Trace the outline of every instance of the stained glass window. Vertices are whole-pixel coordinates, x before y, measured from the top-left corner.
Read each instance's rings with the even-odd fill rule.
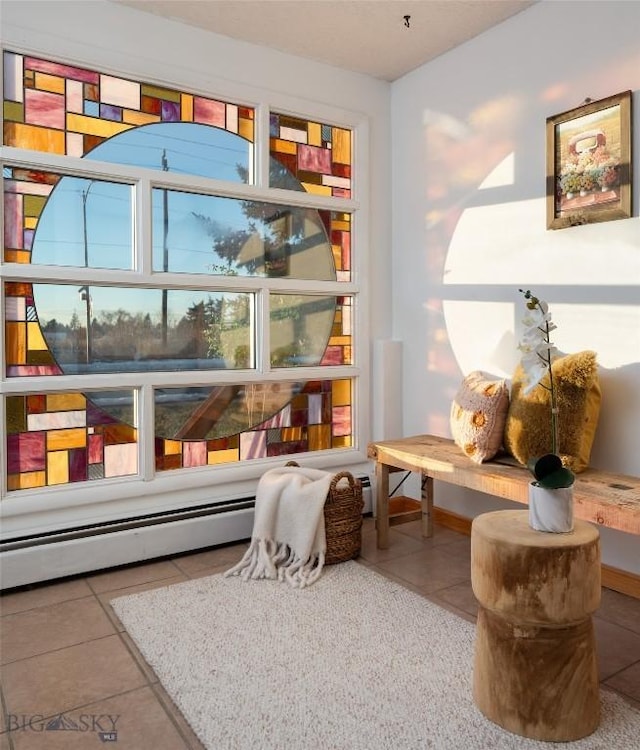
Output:
[[[276,457],[303,452],[352,446],[351,380],[331,380],[220,386],[211,389],[195,388],[182,389],[164,388],[155,390],[156,410],[163,434],[173,434],[175,439],[156,440],[156,469],[161,470],[230,463],[258,458]]]
[[[271,154],[286,170],[300,181],[303,190],[317,194],[347,198],[351,197],[352,139],[351,130],[273,112],[270,120]],[[279,187],[278,180],[272,177],[272,184]]]
[[[83,156],[105,141],[129,130],[159,123],[197,123],[241,136],[249,142],[254,140],[254,112],[252,108],[117,77],[82,68],[8,52],[4,52],[4,145],[73,156]],[[178,149],[190,143],[188,131],[184,131],[184,136],[175,134]],[[163,169],[162,159],[151,159],[147,166]],[[152,153],[155,147],[146,141],[142,148]],[[130,154],[120,161],[131,163]],[[137,150],[133,142],[129,151]],[[249,160],[243,166],[249,171]]]
[[[219,465],[313,451],[354,447],[354,379],[339,370],[353,365],[354,292],[339,289],[352,282],[351,211],[343,206],[351,196],[352,132],[346,128],[271,112],[270,137],[257,144],[254,107],[7,51],[4,55],[4,195],[4,278],[5,394],[9,491],[139,475],[142,451],[155,453],[155,471]],[[254,193],[256,149],[269,149],[269,169],[259,198]],[[153,435],[140,428],[140,404],[144,397],[153,404]],[[104,375],[130,379],[134,386],[104,388]],[[306,200],[283,201],[281,189],[310,195]],[[86,387],[64,389],[65,378],[86,378]],[[301,374],[311,368],[322,368],[322,377]],[[61,169],[59,156],[68,157],[69,168]]]
[[[138,468],[137,433],[132,391],[106,391],[102,392],[39,394],[6,397],[7,423],[7,481],[9,490],[27,489],[78,482],[94,479],[111,478],[137,474]]]

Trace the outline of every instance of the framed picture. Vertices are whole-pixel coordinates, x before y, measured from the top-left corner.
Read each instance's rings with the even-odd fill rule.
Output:
[[[547,193],[547,229],[556,229],[583,224],[631,217],[632,201],[631,115],[631,90],[594,102],[588,102],[579,107],[549,118],[546,122],[547,146]]]

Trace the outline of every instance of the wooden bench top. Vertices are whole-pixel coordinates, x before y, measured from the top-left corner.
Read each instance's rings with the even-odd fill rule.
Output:
[[[421,435],[402,439],[370,443],[368,447],[368,457],[390,467],[423,473],[437,480],[464,487],[516,502],[528,504],[528,486],[532,479],[531,473],[509,456],[498,457],[491,461],[480,464],[472,462],[451,439],[429,435]],[[598,525],[640,535],[640,478],[628,475],[615,474],[593,469],[588,469],[576,475],[574,487],[574,516]]]

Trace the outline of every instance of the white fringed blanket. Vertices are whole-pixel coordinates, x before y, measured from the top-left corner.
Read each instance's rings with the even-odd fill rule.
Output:
[[[226,572],[224,576],[239,575],[245,580],[263,578],[285,580],[292,586],[302,588],[311,584],[320,576],[325,561],[326,541],[323,509],[333,475],[321,470],[299,467],[283,467],[267,471],[260,479],[256,495],[254,524],[250,546],[239,563]]]

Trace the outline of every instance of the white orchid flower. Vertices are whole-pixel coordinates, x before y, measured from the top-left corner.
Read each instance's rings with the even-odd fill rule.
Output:
[[[523,394],[527,395],[536,387],[537,387],[547,372],[547,368],[543,363],[531,367],[526,373],[526,385],[523,390]]]
[[[551,314],[540,309],[537,308],[533,309],[528,309],[522,321],[525,328],[528,329],[539,329],[546,330],[548,326],[550,330],[554,330],[556,327],[552,320]]]
[[[545,316],[543,312],[537,308],[532,310],[528,309],[522,321],[525,328],[535,328],[541,325],[544,321]]]
[[[557,328],[552,320],[547,303],[534,296],[529,290],[525,291],[521,289],[526,301],[526,310],[522,321],[524,328],[518,348],[522,354],[521,363],[525,376],[524,381],[524,394],[528,394],[541,383],[546,374],[550,375],[548,382],[542,385],[550,391],[551,399],[552,453],[556,454],[558,446],[558,433],[556,397],[553,379],[552,365],[557,349],[550,339],[550,333]]]

